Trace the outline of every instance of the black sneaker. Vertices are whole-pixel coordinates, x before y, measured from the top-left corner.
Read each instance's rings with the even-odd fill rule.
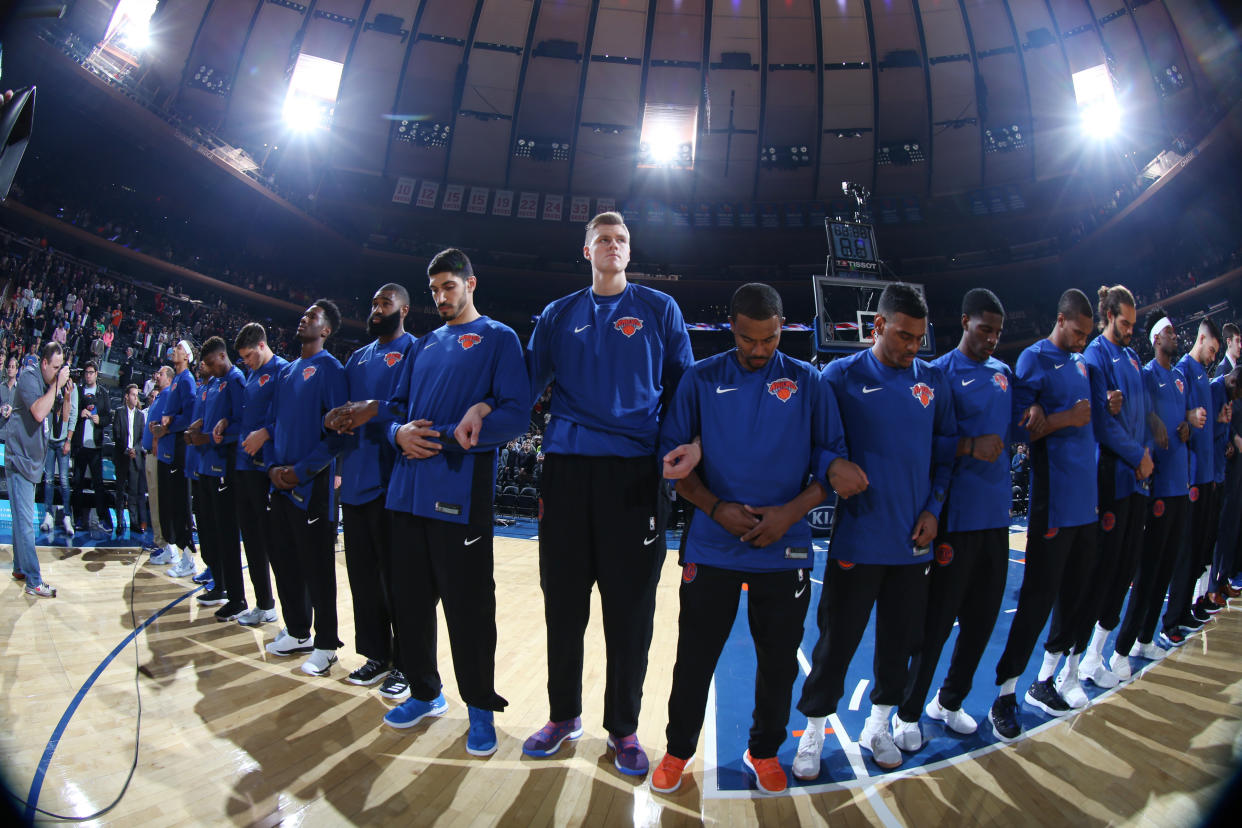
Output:
[[[379,693],[386,698],[396,700],[402,700],[410,697],[410,691],[408,682],[400,670],[396,669],[392,669],[387,678],[381,686]]]
[[[1051,677],[1046,680],[1033,682],[1029,688],[1025,697],[1026,702],[1042,710],[1049,715],[1056,717],[1064,716],[1072,712],[1072,708],[1067,704],[1055,688],[1054,679]]]
[[[1162,631],[1160,634],[1161,641],[1170,648],[1179,647],[1183,645],[1186,640],[1186,636],[1181,629],[1175,628],[1170,631]]]
[[[1181,619],[1180,626],[1196,631],[1206,624],[1210,620],[1211,616],[1195,607],[1192,607],[1189,613]]]
[[[237,619],[248,610],[248,606],[244,602],[230,600],[214,612],[216,620],[220,622],[229,622]]]
[[[197,596],[197,600],[200,606],[212,606],[223,605],[227,603],[228,599],[226,591],[221,587],[216,587]]]
[[[1210,616],[1220,612],[1222,608],[1213,601],[1209,601],[1206,596],[1202,596],[1194,605],[1192,610],[1197,618],[1203,615]]]
[[[370,658],[365,664],[351,672],[347,677],[347,681],[352,684],[364,686],[370,686],[382,680],[389,675],[392,669],[388,664]]]
[[[998,696],[991,708],[989,716],[994,733],[999,740],[1006,743],[1012,742],[1022,734],[1022,728],[1018,718],[1018,709],[1015,694],[1010,693]]]

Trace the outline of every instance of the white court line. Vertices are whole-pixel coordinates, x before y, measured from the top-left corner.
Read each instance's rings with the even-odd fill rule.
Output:
[[[1017,609],[1016,607],[1014,608],[1003,610],[1007,614],[1011,614],[1016,613]]]
[[[810,580],[815,583],[822,585],[823,585],[824,581],[816,579],[812,577]]]
[[[1025,560],[1023,559],[1019,559],[1009,558],[1010,562],[1012,562],[1020,564],[1025,565]]]
[[[705,798],[718,798],[721,794],[718,783],[716,711],[717,705],[715,677],[714,673],[710,684],[706,710],[704,740],[703,773],[703,794]]]
[[[862,697],[870,682],[869,678],[860,680],[853,693],[850,700],[848,709],[851,711],[858,711],[861,703]]]
[[[797,657],[800,665],[805,675],[809,675],[812,666],[800,646],[797,651]]]

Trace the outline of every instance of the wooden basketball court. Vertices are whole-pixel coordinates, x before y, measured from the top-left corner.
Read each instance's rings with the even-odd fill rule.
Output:
[[[311,678],[298,670],[301,660],[269,658],[262,647],[279,630],[276,624],[257,630],[219,623],[193,600],[189,580],[174,581],[139,560],[136,550],[40,548],[45,578],[61,591],[57,599],[36,601],[5,576],[0,612],[4,641],[0,670],[1,750],[9,784],[16,795],[60,815],[86,815],[110,803],[120,792],[133,756],[136,718],[135,636],[142,711],[138,767],[125,797],[98,823],[113,825],[418,825],[548,825],[833,824],[848,825],[1196,824],[1242,755],[1242,611],[1226,611],[1184,647],[1076,716],[1047,725],[1015,744],[838,789],[773,797],[705,797],[703,745],[680,791],[664,797],[612,768],[602,727],[603,645],[597,600],[588,634],[583,738],[550,761],[523,757],[520,742],[547,719],[544,629],[534,541],[496,538],[499,615],[498,689],[511,703],[497,718],[500,751],[484,760],[465,753],[466,710],[457,695],[443,626],[440,666],[451,708],[445,716],[401,733],[380,724],[388,705],[373,689],[346,684],[345,675],[362,661],[353,651],[350,600],[343,558],[337,557],[343,648],[331,678]],[[663,727],[676,643],[678,569],[671,554],[661,583],[640,736],[655,764],[664,753]],[[12,547],[0,547],[7,568]]]

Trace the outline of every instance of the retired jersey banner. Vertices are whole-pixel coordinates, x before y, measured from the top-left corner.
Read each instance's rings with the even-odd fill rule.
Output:
[[[492,214],[499,216],[512,216],[514,195],[513,191],[505,190],[496,190],[492,208]]]
[[[444,197],[441,206],[441,210],[452,211],[461,211],[464,199],[464,185],[458,184],[450,184],[445,187]]]
[[[715,215],[717,227],[733,227],[736,223],[736,214],[733,205],[726,203],[720,203],[716,205]]]
[[[791,228],[801,228],[805,226],[805,221],[801,204],[791,203],[784,205],[782,212],[783,212],[784,226]]]
[[[412,178],[400,177],[395,188],[392,199],[393,203],[410,204],[412,200],[416,184],[416,180]]]
[[[694,226],[700,228],[710,228],[712,225],[712,207],[710,203],[704,202],[700,202],[695,205],[694,212]]]
[[[416,206],[423,208],[434,209],[439,189],[439,183],[432,181],[423,181],[419,189]]]
[[[639,223],[641,218],[641,211],[638,203],[633,201],[626,201],[621,203],[620,208],[620,212],[626,225]]]
[[[544,196],[544,205],[542,215],[542,219],[546,221],[561,221],[563,216],[563,196],[549,194]]]
[[[755,207],[751,204],[740,205],[737,211],[738,217],[738,226],[746,228],[755,228],[757,225],[757,216]]]
[[[596,204],[597,213],[611,212],[616,211],[616,202],[614,198],[598,198]]]
[[[759,205],[759,211],[760,223],[763,228],[774,229],[780,227],[780,217],[776,204],[767,203]]]
[[[473,214],[486,214],[487,208],[489,189],[485,187],[471,187],[466,212]]]
[[[592,217],[590,211],[590,197],[576,196],[571,199],[571,203],[569,217],[570,221],[577,223],[587,223]]]
[[[688,202],[676,202],[671,209],[672,225],[675,227],[690,227],[690,208]]]
[[[644,214],[646,223],[653,225],[664,225],[666,218],[666,209],[664,204],[658,201],[650,200],[645,203]]]
[[[518,218],[531,219],[537,218],[539,198],[538,192],[522,192],[519,197],[517,210],[516,214]]]

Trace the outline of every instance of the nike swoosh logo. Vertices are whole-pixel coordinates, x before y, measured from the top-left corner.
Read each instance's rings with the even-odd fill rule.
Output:
[[[469,546],[475,543],[480,540],[481,540],[481,536],[472,539],[464,541],[464,546]]]
[[[1113,358],[1111,362],[1116,363],[1120,361],[1121,359],[1121,357],[1117,357],[1119,358]]]
[[[808,585],[804,584],[795,592],[794,597],[795,599],[800,598],[802,594],[806,593],[807,586]]]
[[[176,468],[170,468],[170,474],[175,474],[179,470]]]
[[[869,394],[877,391],[882,390],[883,387],[870,387],[864,386],[862,390],[864,394]]]
[[[1064,366],[1069,363],[1062,363],[1055,366],[1054,365],[1054,370],[1058,370],[1064,367]]]
[[[577,328],[574,329],[574,334],[579,333],[592,326],[589,324],[584,326]]]
[[[312,525],[317,522],[321,518],[317,517],[316,518],[307,520],[307,525]]]
[[[1159,382],[1158,387],[1162,388],[1166,386],[1168,384],[1166,383],[1160,383]]]
[[[657,535],[650,538],[644,538],[643,543],[644,546],[649,546],[657,540],[659,536]]]
[[[715,389],[717,394],[722,394],[738,390],[736,387],[730,388],[724,388],[719,386]]]
[[[971,384],[976,380],[972,379],[970,380],[962,380],[961,383],[961,387],[965,387]]]
[[[436,342],[432,342],[425,346],[424,350],[428,349],[435,346],[440,343]]]

